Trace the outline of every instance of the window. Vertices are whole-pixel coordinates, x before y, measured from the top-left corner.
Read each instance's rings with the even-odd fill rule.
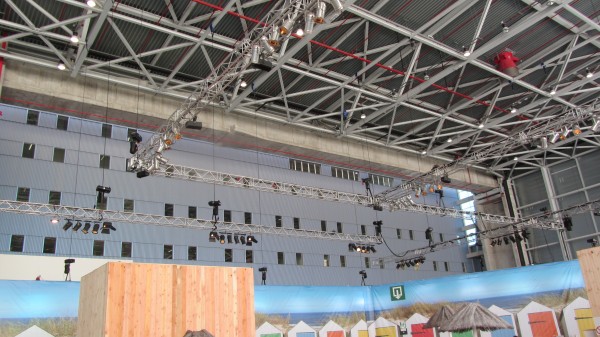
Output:
[[[321,220],[321,230],[322,232],[326,232],[327,230],[327,222],[325,220]]]
[[[44,240],[43,249],[43,253],[46,254],[55,254],[56,248],[56,238],[54,237],[45,237]]]
[[[50,191],[49,194],[49,199],[48,203],[54,205],[60,205],[61,201],[61,192],[55,191]]]
[[[246,263],[253,263],[253,251],[251,250],[246,250]]]
[[[188,249],[188,260],[193,261],[197,260],[197,247],[193,246],[189,246]]]
[[[469,228],[465,233],[467,236],[467,240],[468,246],[476,245],[477,241],[477,235],[474,234],[477,232],[477,227],[475,223],[474,218],[470,217],[466,217],[462,220],[465,227]],[[472,213],[476,211],[474,203],[474,200],[470,200],[470,201],[462,203],[460,205],[461,210],[465,212],[470,212]],[[459,200],[472,198],[473,195],[474,194],[468,191],[458,190],[458,198]]]
[[[225,249],[224,258],[225,258],[225,262],[233,262],[233,253],[232,249]]]
[[[24,242],[24,235],[12,235],[11,238],[10,247],[10,251],[13,252],[23,252]]]
[[[224,220],[222,221],[227,222],[232,222],[232,215],[231,210],[224,210]]]
[[[432,264],[433,262],[433,269],[434,271],[438,271],[438,266],[437,261],[433,261]]]
[[[38,125],[39,115],[39,111],[32,110],[28,110],[27,119],[27,124],[32,125]]]
[[[323,263],[324,267],[330,267],[330,256],[328,255],[324,255]]]
[[[104,256],[104,241],[100,240],[94,240],[93,245],[93,256]]]
[[[19,187],[17,190],[17,199],[15,200],[22,202],[29,202],[30,194],[30,189],[25,187]]]
[[[360,226],[361,232],[362,235],[366,235],[366,226],[364,225],[362,225]]]
[[[173,246],[171,245],[164,245],[163,248],[163,258],[166,259],[172,260],[173,258]]]
[[[385,263],[382,257],[381,259],[380,257],[379,262],[380,269],[384,269],[385,267]]]
[[[69,117],[65,116],[58,116],[57,119],[57,123],[56,128],[59,130],[65,130],[65,132],[68,128],[69,121]]]
[[[285,257],[283,252],[277,252],[277,256],[278,264],[282,265],[285,264]]]
[[[164,209],[164,215],[167,216],[173,216],[174,208],[174,206],[175,205],[166,203]]]
[[[296,217],[293,218],[293,223],[294,229],[300,229],[300,219]]]
[[[127,138],[128,142],[130,139],[130,135],[139,131],[137,129],[129,128],[128,129],[127,134],[128,140]]]
[[[337,231],[338,233],[342,233],[343,231],[343,227],[341,222],[337,222]]]
[[[278,227],[282,227],[282,216],[276,215],[275,218],[275,226]]]
[[[444,239],[443,233],[439,233],[439,239],[441,243],[442,241],[443,243]]]
[[[397,237],[398,239],[402,239],[402,233],[401,229],[397,228],[396,231]]]
[[[54,148],[53,153],[53,161],[55,162],[64,163],[65,159],[65,149],[59,148]]]
[[[112,134],[112,125],[108,124],[102,124],[102,137],[107,138],[111,138]]]
[[[110,156],[104,155],[100,155],[99,167],[105,169],[110,169]]]
[[[195,219],[197,218],[197,207],[193,206],[188,206],[188,218]]]
[[[298,160],[294,159],[290,159],[290,169],[293,170],[303,172],[316,174],[320,174],[321,166],[320,164],[316,163]]]
[[[121,257],[127,258],[131,258],[132,256],[132,243],[130,242],[122,242],[121,249]]]
[[[303,265],[303,257],[302,253],[296,253],[296,265]]]
[[[466,265],[463,261],[462,264],[462,269],[463,273],[466,273],[467,272]]]
[[[124,201],[123,208],[125,212],[132,212],[134,211],[134,207],[135,203],[134,200],[130,199],[124,199]]]
[[[409,238],[410,240],[414,240],[414,237],[413,230],[409,230]]]
[[[358,181],[359,176],[359,172],[357,171],[352,170],[343,168],[335,167],[331,167],[331,175],[334,177],[349,180]]]
[[[24,158],[28,158],[33,159],[35,154],[35,144],[28,143],[24,143],[23,146],[22,153],[22,157]]]
[[[245,212],[244,215],[244,223],[247,224],[252,224],[252,213],[248,212]]]
[[[346,267],[346,257],[342,255],[341,257],[340,255],[340,266],[342,267]]]
[[[96,208],[104,210],[106,210],[107,207],[108,195],[103,193],[101,198],[99,198],[100,196],[100,194],[98,195]]]
[[[449,270],[449,264],[446,260],[444,263],[444,268],[447,273]]]
[[[370,268],[370,259],[369,257],[365,257],[364,260],[365,264],[365,268]]]
[[[369,178],[372,184],[377,185],[389,187],[391,187],[393,183],[393,178],[389,177],[372,174],[369,174]]]

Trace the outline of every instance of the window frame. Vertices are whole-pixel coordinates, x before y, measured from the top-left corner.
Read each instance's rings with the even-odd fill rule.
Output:
[[[24,252],[25,242],[25,235],[16,234],[12,234],[11,237],[10,245],[9,250],[11,252]],[[20,248],[21,249],[16,249],[16,248]]]
[[[172,244],[164,244],[163,247],[163,259],[168,260],[173,260],[174,250],[173,250],[174,248]]]
[[[133,243],[132,242],[128,242],[124,241],[121,244],[121,257],[124,258],[132,258],[133,247]],[[127,251],[130,253],[128,255],[124,253]],[[128,248],[125,247],[129,246],[128,247]]]
[[[53,157],[52,161],[58,163],[65,163],[66,152],[67,151],[63,148],[54,147],[53,152]],[[59,153],[62,152],[62,154]],[[59,159],[61,160],[56,160]]]
[[[28,143],[24,142],[23,145],[21,157],[24,158],[31,159],[35,159],[35,156],[36,144],[32,143]]]
[[[104,256],[105,252],[105,249],[104,240],[94,240],[93,243],[92,252],[92,256]]]

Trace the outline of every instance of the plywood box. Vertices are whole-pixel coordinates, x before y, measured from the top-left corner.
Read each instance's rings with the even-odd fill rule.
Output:
[[[155,264],[121,263],[111,262],[84,276],[81,281],[77,336],[94,337],[148,337],[183,337],[187,330],[197,331],[205,329],[216,337],[253,337],[255,328],[253,271],[249,268],[240,268]]]
[[[583,276],[588,297],[592,310],[593,317],[600,317],[600,246],[587,249],[576,251]]]

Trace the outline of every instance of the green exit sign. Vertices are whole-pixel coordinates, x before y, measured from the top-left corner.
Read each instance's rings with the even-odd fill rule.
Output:
[[[393,301],[404,300],[405,298],[404,286],[402,285],[398,285],[400,286],[394,286],[390,287],[390,295],[391,301]]]

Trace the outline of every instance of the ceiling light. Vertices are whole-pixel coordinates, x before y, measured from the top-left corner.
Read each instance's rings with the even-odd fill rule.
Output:
[[[594,74],[588,69],[590,68],[586,68],[586,78],[589,78],[593,77]]]
[[[516,113],[517,112],[517,108],[513,106],[511,106],[510,112],[512,113]]]
[[[87,0],[87,2],[86,2],[89,7],[94,7],[96,6],[96,2],[93,0]]]
[[[514,161],[518,161],[518,157],[515,156],[513,159]]]
[[[424,76],[424,80],[429,80],[430,78],[430,77],[427,72],[426,72]]]
[[[467,57],[471,55],[471,53],[464,45],[463,48],[463,54],[466,58]]]
[[[424,149],[421,153],[422,155],[426,155],[427,153],[426,149],[425,151]]]
[[[567,127],[563,127],[559,137],[561,140],[565,140],[568,136],[571,130]]]
[[[304,30],[302,28],[298,28],[295,33],[295,35],[299,37],[303,37],[304,35]]]
[[[66,66],[63,62],[59,62],[57,65],[57,68],[62,71],[63,70],[67,69],[66,68]]]
[[[547,1],[546,4],[547,6],[551,6],[555,5],[555,1],[551,0]]]
[[[312,12],[308,12],[305,16],[305,20],[304,33],[309,34],[313,32],[315,20],[314,22],[315,15]]]
[[[548,147],[548,139],[545,137],[540,137],[539,142],[540,142],[539,147],[542,149],[547,149]]]
[[[452,138],[448,138],[447,141],[447,143],[450,143],[454,140]]]
[[[242,79],[240,83],[240,87],[245,88],[247,87],[247,82]]]
[[[57,218],[52,218],[51,221],[52,224],[57,224],[59,221],[59,219]]]
[[[326,5],[323,1],[318,1],[316,7],[315,13],[313,21],[318,24],[321,24],[325,22]]]
[[[593,124],[591,129],[593,132],[597,132],[600,131],[600,119],[598,117],[594,117],[592,118]]]
[[[279,33],[281,36],[285,36],[289,34],[294,24],[294,20],[290,19],[292,18],[286,18],[288,19],[284,20],[282,24],[279,28]]]
[[[78,43],[79,41],[79,37],[77,35],[73,35],[70,37],[70,41],[73,43]]]
[[[343,11],[344,8],[342,2],[339,0],[329,0],[329,2],[333,7],[335,11],[339,12]]]
[[[365,119],[366,118],[366,114],[362,113],[360,117],[361,119]]]
[[[548,93],[551,95],[555,95],[556,93],[556,91],[557,90],[553,89]]]
[[[482,123],[481,122],[478,126],[478,128],[482,129],[483,127],[484,129],[484,124]]]
[[[72,228],[70,227],[74,224],[69,220],[67,220],[66,224],[63,226],[63,230],[66,231],[70,228]]]
[[[581,128],[577,125],[575,125],[572,130],[573,134],[576,135],[580,135],[582,132]]]
[[[555,143],[559,140],[560,136],[561,135],[557,132],[553,132],[549,139],[550,143],[554,144]]]
[[[503,32],[507,33],[509,32],[509,28],[502,20],[501,24],[503,31]]]
[[[219,105],[221,106],[225,106],[226,105],[225,101],[223,97],[220,97]]]

